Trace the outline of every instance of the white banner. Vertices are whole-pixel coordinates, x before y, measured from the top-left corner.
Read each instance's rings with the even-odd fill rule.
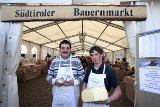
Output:
[[[60,4],[72,4],[72,0],[0,0],[0,3],[47,3]]]

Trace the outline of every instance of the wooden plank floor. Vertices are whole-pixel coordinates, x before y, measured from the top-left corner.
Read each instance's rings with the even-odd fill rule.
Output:
[[[46,75],[43,75],[43,76],[24,82],[18,82],[19,92],[19,97],[20,107],[51,107],[52,97],[51,89],[51,85],[47,82],[45,78],[46,78]],[[124,94],[118,101],[113,102],[110,106],[111,107],[134,107],[132,102],[129,100],[128,99]],[[81,107],[81,105],[78,106]]]

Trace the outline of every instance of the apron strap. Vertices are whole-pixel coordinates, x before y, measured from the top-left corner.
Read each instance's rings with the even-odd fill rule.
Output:
[[[103,74],[105,74],[105,70],[106,66],[104,63]]]
[[[70,63],[69,62],[70,66],[68,67],[72,68],[72,66],[71,55],[69,59]],[[60,69],[60,66],[62,59],[60,55],[59,66]]]
[[[72,70],[72,65],[71,56],[70,54],[70,60],[69,58],[70,62],[70,67]]]
[[[92,70],[91,68],[91,73],[93,73]]]
[[[60,67],[61,62],[61,58],[60,56],[59,65],[59,69]]]

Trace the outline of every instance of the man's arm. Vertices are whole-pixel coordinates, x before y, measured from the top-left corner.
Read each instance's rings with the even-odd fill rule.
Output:
[[[86,89],[87,87],[88,79],[90,74],[91,68],[90,67],[86,69],[85,75],[83,79],[83,85],[82,90]]]
[[[114,90],[113,94],[109,97],[108,102],[109,103],[118,99],[122,94],[121,90],[119,86],[119,84]]]
[[[57,71],[59,70],[57,68],[55,68],[55,63],[57,62],[54,59],[50,65],[49,69],[48,70],[47,78],[46,79],[48,82],[51,83],[52,85],[55,85],[57,86],[60,87],[65,85],[65,82],[63,78],[58,78],[58,79],[56,77],[57,76]],[[66,85],[68,85],[66,84]]]
[[[54,67],[55,62],[54,59],[50,65],[49,70],[48,68],[48,73],[46,79],[48,82],[54,85],[55,85],[56,78],[57,72],[56,74],[54,69],[55,65]]]
[[[76,66],[77,64],[77,69],[78,75],[76,79],[74,81],[74,85],[79,85],[82,80],[83,80],[85,72],[84,74],[84,70],[81,62],[77,57],[77,62]]]
[[[114,90],[113,94],[109,97],[108,102],[111,102],[116,100],[122,95],[121,88],[120,90],[118,79],[117,81],[116,76],[113,70],[114,69],[109,68],[107,73],[109,77],[109,80],[108,80],[110,84],[114,89]]]
[[[87,88],[87,83],[83,83],[82,91],[83,90]]]

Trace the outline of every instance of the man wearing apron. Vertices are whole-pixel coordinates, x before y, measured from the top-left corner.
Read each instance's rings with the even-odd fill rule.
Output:
[[[108,103],[109,103],[117,99],[121,96],[122,92],[121,94],[121,88],[120,90],[119,84],[112,69],[107,65],[103,63],[103,49],[101,49],[101,48],[97,46],[93,46],[93,48],[92,46],[89,52],[93,63],[93,65],[88,68],[86,72],[85,76],[83,80],[84,82],[83,86],[83,90],[87,88],[98,87],[105,87],[109,93],[109,91],[110,91],[112,87],[114,88],[114,92],[113,93],[109,98],[107,101],[101,101],[89,103],[83,103],[83,107],[109,107]]]
[[[79,85],[82,80],[83,80],[84,76],[84,70],[82,65],[80,61],[77,57],[71,55],[70,53],[71,49],[71,45],[69,41],[65,40],[64,40],[59,44],[60,52],[61,56],[60,56],[53,60],[48,70],[47,81],[53,85],[52,92],[53,96],[52,107],[77,107],[79,96]]]

